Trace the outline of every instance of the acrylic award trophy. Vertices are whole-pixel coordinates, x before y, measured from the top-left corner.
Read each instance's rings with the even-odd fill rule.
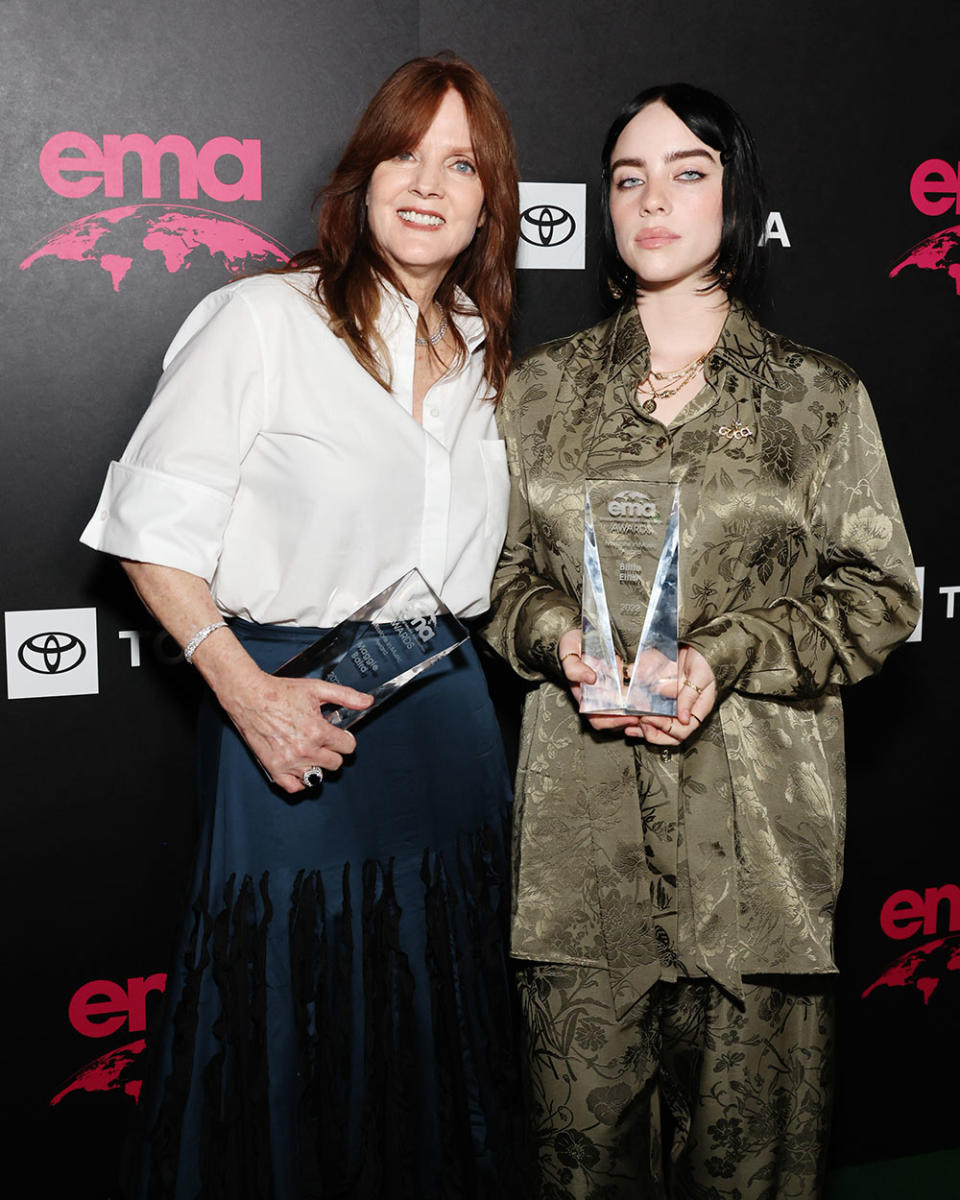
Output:
[[[581,684],[580,713],[677,715],[677,678],[678,490],[676,484],[630,480],[590,478],[585,484],[582,620],[582,659],[596,674],[595,684]]]
[[[273,673],[281,677],[311,677],[347,686],[374,696],[373,704],[362,711],[334,705],[326,706],[322,713],[328,722],[346,729],[368,715],[398,691],[466,641],[469,635],[466,627],[449,611],[415,567]]]

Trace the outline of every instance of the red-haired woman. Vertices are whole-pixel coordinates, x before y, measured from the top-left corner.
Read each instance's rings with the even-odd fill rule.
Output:
[[[85,542],[120,558],[145,603],[210,686],[200,728],[201,843],[192,905],[169,995],[138,1190],[152,1197],[474,1197],[510,1192],[515,1096],[510,994],[502,933],[507,909],[504,835],[510,792],[498,731],[473,649],[456,653],[352,734],[323,720],[324,703],[363,709],[370,698],[345,687],[269,673],[415,565],[452,610],[465,618],[484,612],[506,522],[508,475],[493,410],[507,372],[518,214],[516,165],[510,125],[487,81],[461,60],[440,58],[409,61],[384,83],[365,112],[322,196],[317,249],[298,255],[288,272],[238,281],[203,300],[175,337],[156,393],[120,463],[113,463]]]

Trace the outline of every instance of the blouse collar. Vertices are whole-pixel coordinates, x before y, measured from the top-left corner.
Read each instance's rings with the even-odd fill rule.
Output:
[[[415,331],[419,308],[412,299],[399,291],[385,279],[380,282],[383,297],[377,322],[380,333],[388,344],[393,337],[404,337],[404,330],[410,332]],[[454,296],[456,304],[468,312],[451,312],[448,318],[457,328],[471,354],[485,339],[486,335],[483,321],[475,305],[461,288],[457,287]]]

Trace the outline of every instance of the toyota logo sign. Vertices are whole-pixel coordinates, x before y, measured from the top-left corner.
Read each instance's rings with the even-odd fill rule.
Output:
[[[520,234],[517,261],[518,269],[561,270],[583,270],[585,263],[586,185],[578,183],[534,182],[521,181],[519,186]]]
[[[96,609],[87,608],[56,608],[8,611],[4,613],[4,636],[6,652],[7,696],[9,700],[94,695],[99,692],[99,663]]]
[[[17,657],[25,668],[39,674],[60,674],[75,669],[86,658],[86,648],[83,642],[73,634],[59,631],[35,634],[23,641],[19,648]]]
[[[571,214],[558,205],[532,205],[521,214],[520,236],[528,244],[540,246],[560,246],[572,238],[576,229],[576,222]]]

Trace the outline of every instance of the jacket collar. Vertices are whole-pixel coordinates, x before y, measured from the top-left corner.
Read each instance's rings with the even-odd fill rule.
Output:
[[[744,305],[733,301],[715,348],[705,366],[706,377],[713,382],[722,365],[726,365],[744,377],[767,386],[776,387],[776,377],[771,367],[767,333]],[[612,381],[628,366],[636,364],[638,378],[645,376],[649,369],[649,345],[636,305],[630,302],[599,326],[598,346],[608,346],[608,378]]]

